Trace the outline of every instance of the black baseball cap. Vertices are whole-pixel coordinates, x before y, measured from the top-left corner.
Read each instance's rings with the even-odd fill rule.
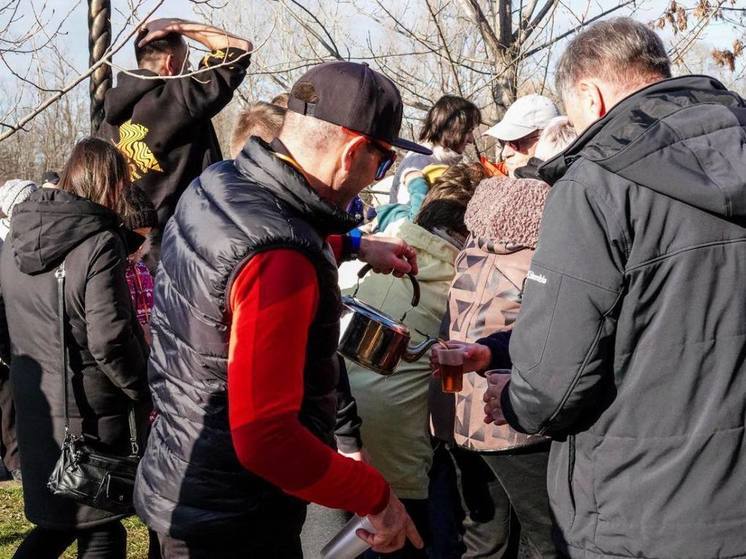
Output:
[[[288,110],[316,118],[352,130],[402,149],[426,155],[432,155],[431,150],[416,143],[398,137],[401,126],[403,113],[403,103],[398,89],[392,81],[382,74],[371,69],[367,64],[340,61],[321,64],[312,68],[295,83],[290,92],[288,102]]]
[[[54,171],[46,171],[42,176],[42,183],[50,183],[56,185],[60,182],[60,177],[58,173]]]

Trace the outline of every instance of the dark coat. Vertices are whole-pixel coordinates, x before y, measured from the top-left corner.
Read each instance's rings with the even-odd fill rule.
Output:
[[[251,57],[242,49],[230,48],[204,57],[198,66],[203,72],[200,76],[175,79],[159,79],[155,73],[145,69],[118,73],[116,86],[107,91],[105,99],[105,119],[98,132],[98,136],[115,144],[128,161],[133,182],[149,196],[157,211],[161,231],[173,213],[179,198],[191,181],[210,165],[222,159],[219,143],[211,120],[232,100],[234,92],[244,79]],[[226,60],[234,63],[225,65]]]
[[[561,155],[545,164],[540,173],[554,185],[547,201],[538,244],[527,278],[522,308],[509,345],[514,366],[511,382],[502,399],[510,424],[529,432],[553,435],[548,480],[552,508],[572,558],[639,557],[662,559],[709,559],[746,556],[746,451],[746,187],[746,102],[713,79],[702,76],[686,76],[655,83],[620,102]]]
[[[129,452],[127,412],[130,403],[149,401],[146,379],[147,348],[133,311],[124,273],[127,252],[117,216],[106,208],[63,191],[41,189],[15,208],[10,231],[0,258],[0,283],[5,312],[0,312],[0,333],[6,342],[9,337],[11,376],[16,403],[18,440],[21,456],[26,516],[34,523],[49,529],[87,528],[114,518],[110,513],[79,505],[70,500],[51,495],[45,484],[59,456],[64,434],[60,357],[57,286],[55,270],[64,258],[66,273],[65,293],[67,333],[66,337],[73,401],[69,406],[73,433],[82,432],[103,450],[125,454]]]
[[[319,284],[319,304],[309,333],[302,404],[298,419],[318,438],[333,446],[339,361],[336,353],[341,309],[336,263],[326,240],[329,234],[346,232],[357,224],[351,216],[323,201],[297,170],[285,162],[257,138],[251,138],[235,161],[225,161],[209,167],[183,194],[165,230],[161,265],[156,279],[155,306],[152,317],[153,349],[148,366],[150,387],[158,414],[138,473],[135,494],[136,511],[154,531],[182,539],[189,537],[251,537],[246,527],[262,525],[269,510],[289,510],[300,505],[271,484],[242,468],[232,443],[228,412],[227,373],[231,317],[227,302],[233,278],[256,252],[284,247],[300,251],[315,265]],[[282,384],[282,371],[278,371],[278,382]]]

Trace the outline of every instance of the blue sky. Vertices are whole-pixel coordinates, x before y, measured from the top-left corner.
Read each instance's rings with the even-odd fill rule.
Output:
[[[64,42],[66,51],[70,54],[72,61],[76,67],[83,69],[87,66],[88,54],[87,1],[81,0],[70,17],[64,25],[63,29],[67,34]],[[166,0],[157,13],[157,17],[181,17],[185,19],[194,19],[193,5],[187,0]],[[48,10],[51,19],[58,21],[76,4],[78,0],[47,0]],[[112,24],[114,34],[118,32],[125,21],[121,13],[116,10],[128,11],[130,2],[126,0],[112,0]],[[135,62],[131,46],[126,46],[115,59],[116,64],[130,67]],[[146,0],[140,13],[145,16],[156,3],[152,0]],[[55,12],[52,17],[51,11]]]
[[[74,12],[62,28],[67,34],[64,41],[64,48],[75,66],[83,69],[87,62],[87,9],[86,0],[47,0],[47,15],[49,20],[57,21],[77,3],[78,5]],[[186,0],[166,0],[157,13],[158,17],[182,17],[188,19],[196,17],[193,10],[193,4]],[[709,42],[722,44],[717,46],[729,46],[734,35],[729,26],[722,24],[712,25],[705,39]],[[660,13],[669,0],[649,0],[638,3],[642,6],[636,16],[642,20],[651,20]],[[113,24],[115,33],[120,29],[124,19],[117,9],[128,11],[128,5],[135,0],[111,0],[114,9]],[[250,10],[255,6],[266,4],[271,0],[220,0],[219,4],[226,3],[237,4]],[[132,49],[126,46],[120,55],[115,59],[116,63],[128,67],[133,63]],[[146,0],[140,14],[146,14],[156,2],[152,0]],[[567,4],[585,4],[585,1],[569,0]],[[605,6],[611,2],[596,0],[599,6]],[[399,2],[392,0],[392,5]],[[40,0],[33,0],[40,4]]]
[[[63,38],[59,42],[60,47],[70,65],[80,72],[86,69],[88,64],[87,23],[87,0],[46,0],[46,8],[43,14],[43,19],[49,22],[49,28],[55,27],[64,16],[73,9],[71,16],[62,25]],[[157,12],[156,17],[170,17],[174,16],[192,19],[198,18],[193,9],[194,4],[186,0],[166,0]],[[709,45],[726,48],[730,47],[736,34],[729,25],[718,23],[710,26],[703,40]],[[638,5],[642,6],[634,16],[643,21],[650,21],[659,15],[670,0],[638,0]],[[246,10],[247,20],[251,22],[251,12],[270,5],[276,5],[274,0],[212,0],[216,4],[230,4]],[[130,4],[141,2],[139,0],[112,0],[114,11],[112,18],[114,33],[120,32],[125,20],[123,12],[130,13]],[[131,67],[135,64],[131,44],[127,44],[113,60],[117,66]],[[6,99],[14,96],[19,81],[0,69],[0,83],[5,89]],[[21,56],[9,59],[15,70],[22,73],[34,65]],[[29,25],[33,18],[32,13],[26,13],[21,21],[14,24],[13,30],[19,33]],[[364,20],[353,16],[352,20],[356,26],[355,33],[366,33],[366,24]],[[156,4],[156,0],[144,0],[140,13],[141,18]],[[332,6],[340,6],[340,10],[347,10],[350,4],[336,0],[319,0]],[[612,4],[611,0],[592,0],[597,11],[599,7],[606,8]],[[563,3],[574,7],[586,5],[588,0],[565,0]],[[21,0],[21,6],[42,5],[45,0]],[[391,0],[391,5],[401,7],[400,0]],[[684,0],[688,4],[693,4],[693,0]],[[258,40],[262,37],[249,37]],[[4,23],[0,16],[0,24]]]

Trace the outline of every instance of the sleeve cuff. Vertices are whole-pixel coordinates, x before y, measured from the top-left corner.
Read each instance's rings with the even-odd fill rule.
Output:
[[[510,388],[511,384],[509,380],[501,394],[501,406],[503,415],[510,426],[515,430],[521,433],[526,433],[526,431],[521,427],[511,401],[510,396]]]
[[[335,435],[336,442],[338,450],[345,454],[350,454],[361,451],[363,447],[362,439],[358,433],[353,435]]]
[[[386,484],[382,496],[378,503],[374,507],[369,514],[375,515],[379,514],[384,511],[389,502],[391,490],[387,482]]]
[[[208,68],[229,62],[235,62],[236,65],[246,69],[250,64],[251,54],[244,50],[234,47],[230,47],[225,49],[214,50],[204,56],[200,64],[200,68]]]
[[[483,345],[489,348],[491,353],[491,361],[486,370],[499,369],[512,369],[512,362],[509,351],[509,347],[511,331],[505,332],[498,332],[477,340],[476,343]]]
[[[347,234],[343,236],[343,241],[341,259],[343,261],[348,261],[356,259],[359,256],[361,241],[363,234],[358,228],[353,229]]]
[[[426,196],[429,191],[429,184],[424,176],[421,173],[417,176],[416,176],[407,182],[407,186],[410,196],[414,194],[420,194]]]

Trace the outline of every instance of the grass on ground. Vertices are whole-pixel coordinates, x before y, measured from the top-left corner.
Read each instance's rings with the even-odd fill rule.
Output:
[[[26,520],[23,510],[23,498],[20,484],[13,482],[1,482],[0,487],[0,559],[11,559],[15,551],[20,543],[33,526]],[[123,521],[128,533],[128,559],[146,559],[148,548],[148,535],[145,526],[135,517],[131,517]],[[74,559],[76,555],[76,547],[72,545],[63,556],[66,559]]]

